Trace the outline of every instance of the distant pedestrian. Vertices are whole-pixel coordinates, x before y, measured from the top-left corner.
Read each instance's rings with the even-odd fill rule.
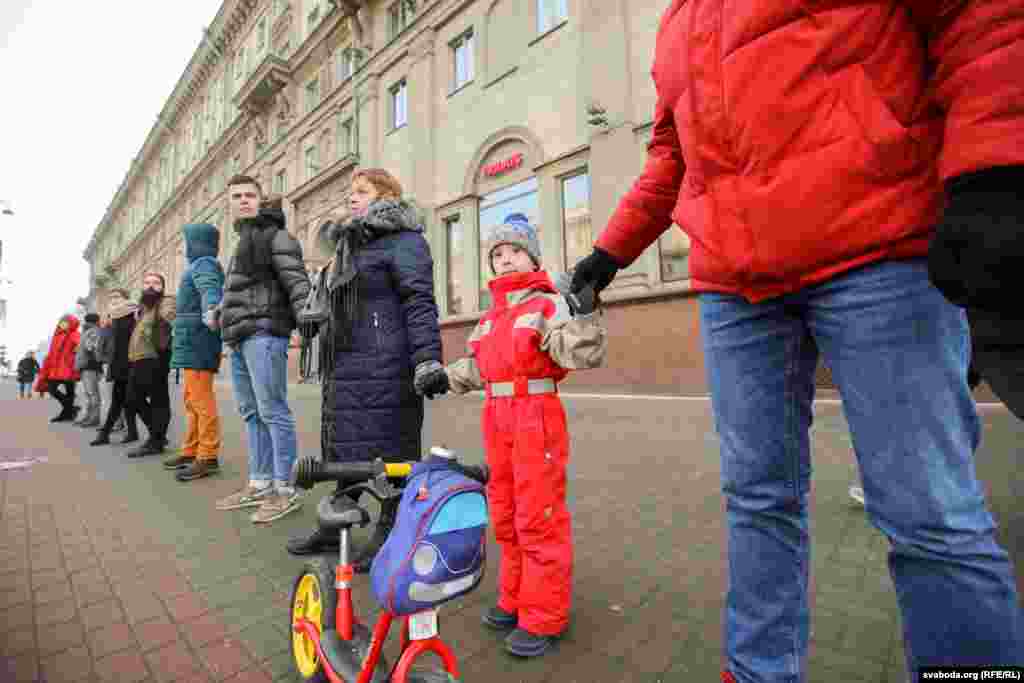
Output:
[[[75,404],[75,389],[80,376],[75,367],[75,356],[80,342],[79,321],[75,315],[67,314],[60,319],[50,343],[49,349],[36,381],[36,390],[40,393],[48,393],[61,405],[61,410],[50,422],[71,421],[76,417],[79,409]]]
[[[80,374],[80,378],[86,401],[86,409],[82,418],[73,424],[84,428],[99,426],[101,417],[101,400],[99,384],[102,364],[99,358],[100,345],[99,316],[95,313],[90,313],[84,316],[84,324],[80,342],[75,359],[75,368]]]
[[[19,399],[31,399],[32,393],[32,385],[40,369],[40,367],[32,351],[27,351],[24,358],[20,360],[17,366],[17,378],[19,394]]]
[[[130,369],[128,358],[128,348],[136,323],[137,304],[129,300],[129,291],[118,287],[109,293],[109,308],[104,320],[104,330],[101,336],[100,358],[107,366],[107,379],[111,384],[111,399],[106,418],[97,435],[90,445],[97,446],[110,444],[109,435],[113,432],[120,431],[116,424],[121,423],[126,432],[121,443],[130,443],[139,440],[134,414],[126,421],[127,412],[126,406]]]

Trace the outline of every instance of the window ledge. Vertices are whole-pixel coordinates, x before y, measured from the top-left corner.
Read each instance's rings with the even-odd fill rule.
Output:
[[[483,89],[487,89],[514,73],[518,70],[518,66],[513,66],[505,71],[495,78],[493,79],[483,86]]]
[[[470,79],[447,94],[449,99],[471,86],[475,81],[474,79]]]
[[[568,24],[568,19],[565,19],[542,33],[528,43],[528,47],[531,47],[562,28]]]

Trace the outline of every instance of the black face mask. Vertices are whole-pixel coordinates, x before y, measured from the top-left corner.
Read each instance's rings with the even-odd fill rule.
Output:
[[[141,301],[144,306],[151,307],[162,297],[162,292],[152,288],[148,288],[143,290],[141,297]]]

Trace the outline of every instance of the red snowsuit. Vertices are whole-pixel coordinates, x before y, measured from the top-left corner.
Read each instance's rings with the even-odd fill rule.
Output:
[[[468,340],[470,356],[447,367],[452,390],[457,393],[483,388],[486,392],[482,423],[487,462],[491,471],[487,491],[492,525],[502,551],[499,576],[499,608],[517,614],[519,627],[538,635],[557,635],[567,628],[571,596],[573,554],[570,516],[565,504],[567,463],[569,455],[565,413],[555,387],[570,369],[597,367],[603,360],[607,343],[598,313],[572,318],[564,300],[555,290],[546,271],[510,274],[492,280],[489,286],[495,304],[482,318]]]
[[[74,366],[75,355],[80,342],[79,321],[74,315],[68,315],[61,319],[68,322],[68,330],[63,330],[58,326],[51,340],[48,352],[36,381],[35,389],[36,393],[46,393],[49,381],[79,381],[80,375]]]

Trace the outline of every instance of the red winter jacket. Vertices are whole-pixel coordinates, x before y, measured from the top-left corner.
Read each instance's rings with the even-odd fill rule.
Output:
[[[942,180],[976,169],[1024,163],[1024,0],[673,0],[660,23],[652,72],[657,92],[653,134],[644,171],[620,204],[596,245],[629,264],[675,221],[691,236],[690,272],[695,290],[738,293],[755,302],[801,289],[858,266],[883,259],[923,255],[942,209]]]
[[[69,323],[68,330],[61,330],[59,326],[56,330],[51,341],[49,349],[36,382],[36,392],[45,392],[48,381],[77,381],[81,378],[79,372],[75,370],[74,365],[75,354],[80,343],[79,322],[76,316],[68,315],[61,319]]]

